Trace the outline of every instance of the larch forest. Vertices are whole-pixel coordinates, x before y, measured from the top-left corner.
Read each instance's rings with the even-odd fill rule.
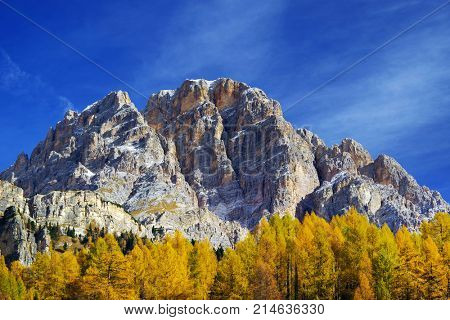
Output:
[[[214,249],[208,241],[188,241],[179,231],[153,242],[130,234],[112,235],[92,226],[85,237],[78,237],[69,229],[64,239],[72,242],[70,246],[66,242],[63,247],[38,254],[33,264],[27,268],[16,261],[7,266],[2,256],[0,260],[0,299],[7,299],[445,299],[449,299],[450,255],[450,216],[446,213],[438,213],[431,221],[422,223],[419,232],[411,232],[404,227],[394,234],[386,225],[379,228],[352,208],[344,216],[335,216],[329,223],[313,213],[305,216],[302,222],[288,215],[271,217],[269,221],[263,219],[254,230],[232,248]],[[58,241],[62,236],[56,233],[51,237]]]

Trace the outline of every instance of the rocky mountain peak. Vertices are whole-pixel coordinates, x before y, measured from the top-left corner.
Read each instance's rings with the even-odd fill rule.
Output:
[[[339,147],[342,153],[346,152],[350,154],[355,164],[358,168],[360,168],[367,165],[373,161],[371,156],[370,154],[361,144],[354,140],[350,138],[343,139]]]
[[[161,162],[163,152],[157,136],[147,124],[144,118],[131,101],[126,92],[119,91],[110,93],[104,98],[87,107],[80,113],[72,111],[67,112],[63,120],[57,123],[55,127],[50,129],[46,137],[33,151],[29,159],[25,155],[20,155],[14,166],[1,174],[2,179],[13,181],[24,189],[26,196],[57,190],[85,189],[92,190],[109,183],[114,175],[122,181],[125,177],[117,171],[138,174],[140,169],[136,162],[135,154],[140,154],[143,160],[142,165],[150,166],[155,162]],[[122,166],[128,168],[121,170],[115,170]],[[150,152],[152,145],[157,147]]]
[[[220,78],[212,81],[202,79],[192,80],[185,80],[177,90],[164,90],[152,95],[147,104],[146,108],[143,112],[146,118],[151,125],[157,128],[164,126],[173,121],[176,117],[193,109],[203,103],[210,102],[220,111],[236,104],[246,90],[251,89],[247,84],[226,78]]]
[[[70,122],[78,118],[79,114],[75,111],[73,110],[69,110],[65,113],[64,118],[64,120],[62,121]]]
[[[201,207],[206,207],[225,219],[238,219],[245,225],[255,225],[265,211],[294,212],[296,204],[302,196],[312,191],[319,184],[313,164],[313,155],[291,126],[282,117],[281,108],[278,102],[271,99],[261,90],[230,79],[221,78],[213,81],[201,80],[187,80],[175,91],[164,91],[152,96],[143,112],[149,124],[162,136],[167,137],[175,142],[175,153],[182,172],[190,186],[195,190]],[[294,192],[282,191],[286,188],[292,188]],[[294,166],[295,159],[304,159]]]

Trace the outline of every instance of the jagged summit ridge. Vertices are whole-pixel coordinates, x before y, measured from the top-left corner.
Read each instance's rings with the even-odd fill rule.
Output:
[[[374,160],[363,146],[352,139],[344,139],[341,144],[328,147],[316,135],[305,129],[300,129],[297,133],[306,139],[315,153],[316,165],[322,185],[302,200],[297,207],[297,214],[301,217],[307,212],[313,211],[322,216],[329,219],[334,215],[343,213],[353,206],[361,213],[367,215],[371,221],[381,226],[385,223],[394,231],[404,225],[416,231],[422,221],[431,219],[438,211],[449,212],[450,206],[437,191],[432,191],[425,186],[420,186],[414,178],[394,159],[386,155],[380,155]]]
[[[374,160],[362,145],[351,139],[344,139],[341,144],[329,147],[316,135],[305,129],[295,130],[283,117],[280,104],[269,97],[261,90],[228,78],[213,80],[185,80],[177,90],[163,90],[151,95],[144,109],[139,111],[125,91],[113,92],[79,112],[69,111],[36,147],[30,156],[21,153],[12,167],[0,174],[0,179],[8,181],[23,190],[23,202],[10,201],[11,192],[0,192],[0,201],[40,208],[54,213],[34,216],[40,224],[50,218],[63,224],[74,224],[80,233],[88,222],[89,210],[78,210],[77,207],[93,206],[96,217],[114,212],[114,219],[98,220],[112,230],[135,230],[132,223],[119,223],[124,215],[129,215],[139,228],[150,237],[155,229],[169,231],[179,229],[192,238],[208,237],[217,245],[230,245],[258,223],[262,217],[277,213],[302,216],[305,212],[314,211],[327,218],[341,213],[353,205],[377,224],[388,223],[393,230],[404,224],[413,229],[424,219],[429,219],[436,211],[449,211],[449,206],[438,193],[420,185],[393,159],[383,155]],[[21,209],[26,214],[34,214]]]

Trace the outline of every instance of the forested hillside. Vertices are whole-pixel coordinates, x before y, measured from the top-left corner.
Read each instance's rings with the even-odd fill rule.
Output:
[[[445,213],[438,213],[431,222],[423,222],[418,233],[411,233],[404,227],[395,234],[386,226],[379,228],[370,222],[352,208],[345,216],[336,216],[329,222],[313,214],[305,216],[302,222],[289,216],[274,216],[268,221],[263,219],[251,234],[231,248],[214,250],[208,241],[190,242],[179,233],[168,235],[160,241],[138,239],[131,235],[116,236],[93,230],[81,241],[83,245],[65,245],[61,248],[51,250],[47,253],[38,253],[34,262],[30,267],[25,267],[16,261],[7,267],[2,256],[0,263],[0,299],[7,299],[449,299],[450,233],[450,215]],[[78,238],[73,234],[73,243],[78,243]]]

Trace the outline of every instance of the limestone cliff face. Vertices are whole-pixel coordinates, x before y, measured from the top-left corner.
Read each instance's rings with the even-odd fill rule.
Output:
[[[175,142],[177,159],[187,182],[196,193],[199,206],[208,209],[223,219],[240,221],[244,226],[253,227],[264,215],[276,212],[283,214],[287,212],[294,213],[297,203],[320,184],[314,165],[314,156],[308,145],[283,118],[279,103],[269,98],[260,90],[230,79],[219,79],[215,81],[195,80],[186,80],[177,91],[161,91],[151,97],[144,114],[150,126],[156,129],[159,134]]]
[[[44,225],[47,223],[53,225],[59,225],[64,231],[68,227],[74,228],[77,234],[85,234],[87,228],[92,224],[116,234],[127,231],[143,237],[153,238],[151,232],[145,228],[141,228],[139,224],[119,205],[104,200],[99,194],[88,191],[72,191],[60,192],[56,191],[45,195],[37,195],[32,198],[30,202],[31,206],[31,217],[40,225]]]
[[[449,211],[449,206],[437,192],[421,186],[392,158],[381,156],[374,160],[360,144],[351,139],[344,139],[341,144],[329,147],[316,135],[304,129],[296,131],[283,117],[280,104],[258,89],[241,82],[222,78],[214,81],[185,80],[177,90],[163,90],[151,96],[144,110],[139,111],[124,91],[113,92],[79,112],[69,111],[29,156],[21,154],[9,169],[0,174],[0,213],[13,206],[18,214],[9,214],[4,218],[0,235],[5,242],[0,249],[27,263],[37,250],[46,250],[45,239],[29,232],[31,221],[39,226],[50,224],[75,227],[77,233],[82,234],[92,222],[112,232],[130,231],[150,239],[178,229],[191,239],[209,238],[215,246],[231,246],[264,217],[276,213],[302,216],[311,210],[328,219],[354,206],[377,224],[387,223],[394,231],[403,224],[414,230],[422,220],[431,218],[436,211]],[[31,244],[24,247],[20,243]]]
[[[22,189],[8,182],[0,180],[0,215],[9,207],[14,207],[18,210],[22,212],[29,213],[28,209],[27,200],[24,195],[24,193]]]

